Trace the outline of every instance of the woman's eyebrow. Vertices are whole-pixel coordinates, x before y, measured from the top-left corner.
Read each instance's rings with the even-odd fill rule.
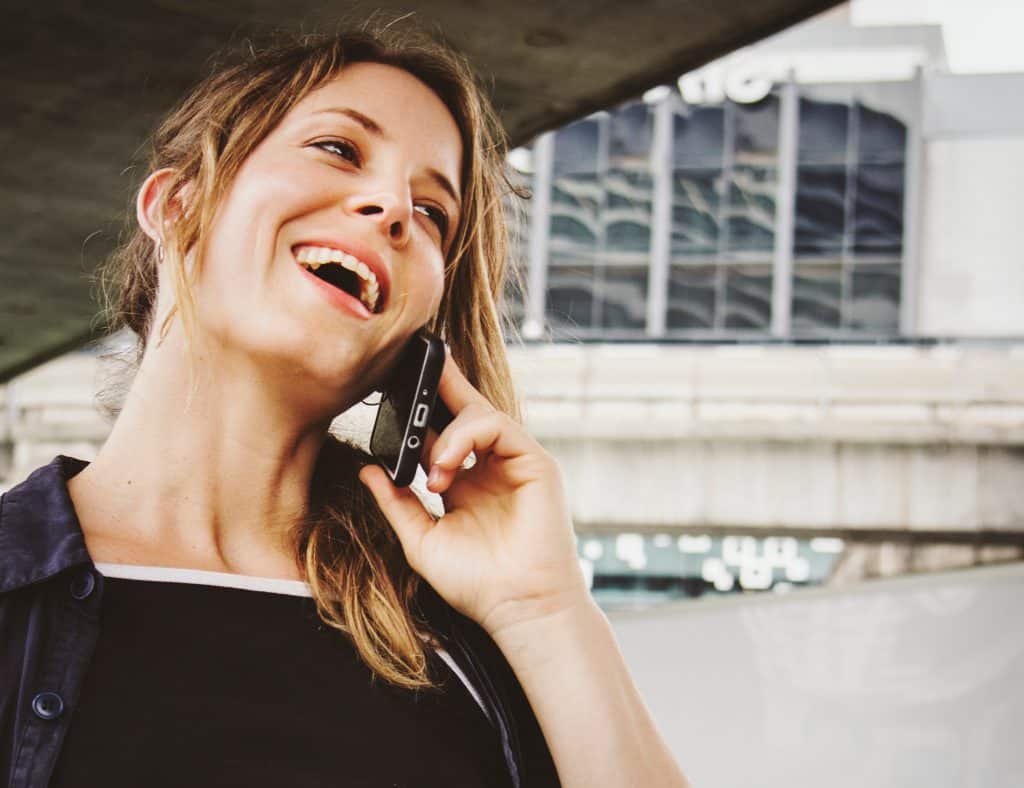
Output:
[[[340,107],[328,107],[315,112],[312,114],[320,114],[327,113],[340,114],[350,118],[358,123],[368,132],[385,140],[391,140],[390,136],[373,119],[358,111],[350,108]]]
[[[435,169],[431,168],[426,171],[431,179],[451,197],[455,204],[456,212],[461,211],[461,201],[454,187],[448,178]]]
[[[313,114],[331,113],[345,116],[355,121],[364,128],[367,132],[379,137],[384,140],[388,141],[392,139],[376,121],[364,114],[351,108],[343,107],[328,107],[314,112]],[[431,179],[450,196],[455,203],[457,211],[461,209],[461,201],[455,188],[447,177],[436,169],[430,168],[426,171]]]

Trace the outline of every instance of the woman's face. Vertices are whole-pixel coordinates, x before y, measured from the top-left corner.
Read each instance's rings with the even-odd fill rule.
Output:
[[[418,79],[397,67],[356,62],[298,103],[248,157],[221,203],[207,242],[203,268],[195,289],[200,328],[224,364],[257,360],[299,395],[317,403],[345,407],[375,388],[406,340],[435,314],[442,295],[445,254],[458,226],[462,147],[457,124],[441,100]],[[331,285],[312,273],[313,268],[336,284]]]

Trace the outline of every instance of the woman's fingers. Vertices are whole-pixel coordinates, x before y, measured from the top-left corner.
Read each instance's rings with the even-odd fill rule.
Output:
[[[359,471],[359,478],[370,490],[382,511],[396,532],[403,547],[407,559],[413,568],[417,569],[414,559],[419,549],[420,542],[434,524],[434,519],[424,508],[414,493],[407,487],[399,488],[394,485],[385,470],[378,465],[368,464]]]
[[[536,451],[540,448],[521,426],[505,414],[497,410],[465,377],[448,353],[439,384],[438,395],[455,415],[453,420],[439,436],[429,430],[421,458],[423,467],[428,471],[427,488],[434,492],[443,492],[450,487],[459,471],[472,469],[480,458],[490,453],[503,458],[511,458]]]
[[[493,407],[483,394],[476,389],[463,374],[451,356],[450,352],[446,352],[446,356],[439,384],[438,395],[445,403],[453,415],[457,417],[460,411],[468,405],[473,403],[491,408]]]

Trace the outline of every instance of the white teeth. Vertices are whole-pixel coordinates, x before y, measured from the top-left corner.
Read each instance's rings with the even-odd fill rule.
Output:
[[[315,271],[323,264],[336,263],[347,269],[356,273],[360,278],[360,299],[370,312],[375,312],[379,298],[379,283],[373,271],[364,263],[357,258],[343,251],[327,247],[301,246],[296,250],[295,255],[298,262]]]

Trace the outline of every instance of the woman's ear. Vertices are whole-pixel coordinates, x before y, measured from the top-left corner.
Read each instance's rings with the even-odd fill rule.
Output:
[[[164,200],[166,190],[170,188],[175,172],[172,168],[163,168],[150,174],[140,188],[136,202],[137,219],[142,230],[158,245],[162,244],[165,232],[164,225],[169,222],[173,223],[180,216],[182,197],[190,191],[188,184],[183,188],[170,204],[163,204],[166,211],[161,217],[161,205]]]

